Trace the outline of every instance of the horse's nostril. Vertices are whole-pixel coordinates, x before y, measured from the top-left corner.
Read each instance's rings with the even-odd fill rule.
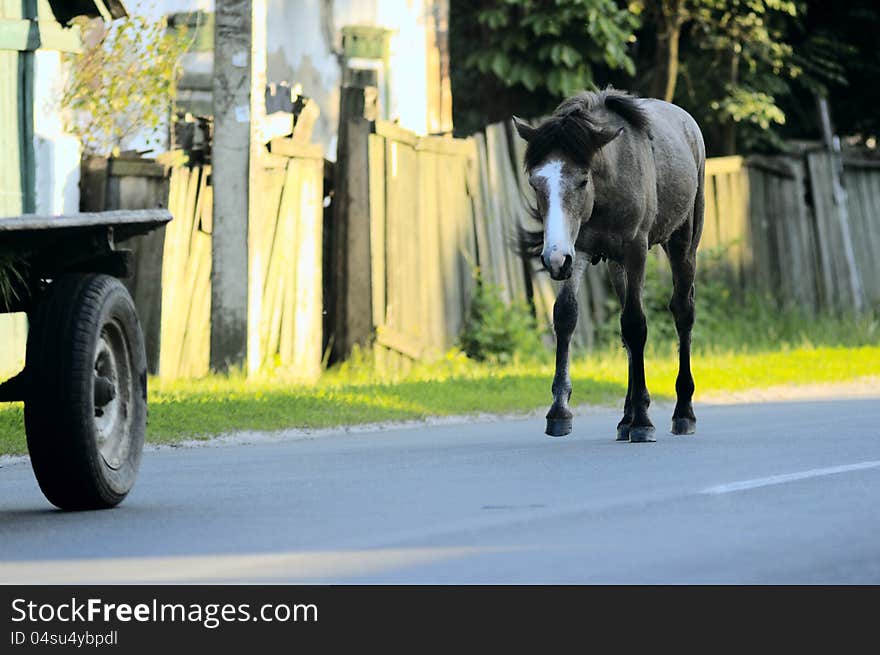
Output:
[[[566,277],[570,276],[572,265],[572,255],[566,255],[563,265],[561,269],[561,273],[562,277]]]

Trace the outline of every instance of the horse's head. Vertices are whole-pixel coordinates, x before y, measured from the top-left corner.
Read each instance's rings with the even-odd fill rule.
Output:
[[[611,127],[594,123],[584,111],[574,110],[563,114],[554,115],[538,127],[533,127],[514,116],[514,122],[517,132],[527,143],[525,163],[530,185],[534,188],[537,203],[535,215],[543,224],[543,246],[540,252],[541,260],[553,279],[562,280],[571,277],[577,237],[582,224],[588,221],[592,213],[595,200],[591,166],[594,155],[623,131],[622,127]]]

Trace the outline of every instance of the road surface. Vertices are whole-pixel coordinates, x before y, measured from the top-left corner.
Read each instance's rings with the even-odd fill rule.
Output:
[[[258,443],[147,451],[137,485],[123,505],[111,511],[66,514],[53,510],[42,497],[26,460],[6,461],[0,469],[0,583],[171,582],[417,583],[880,583],[880,399],[863,398],[699,407],[698,435],[673,437],[658,430],[657,444],[615,443],[616,410],[598,410],[576,417],[571,436],[555,439],[542,435],[543,418],[533,418],[265,440]],[[667,425],[669,410],[661,406],[652,411],[656,425]]]

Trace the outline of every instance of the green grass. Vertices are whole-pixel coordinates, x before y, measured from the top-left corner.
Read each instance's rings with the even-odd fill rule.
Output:
[[[196,381],[167,382],[150,380],[148,440],[155,443],[167,443],[189,438],[201,438],[242,430],[274,430],[286,428],[319,428],[353,424],[477,413],[524,412],[549,406],[552,366],[548,363],[513,363],[502,366],[477,363],[452,353],[442,361],[418,367],[401,380],[384,380],[361,360],[330,371],[314,386],[297,385],[282,378],[248,380],[240,376],[214,377]],[[775,351],[705,352],[694,356],[693,369],[697,387],[697,402],[702,395],[779,385],[840,382],[880,374],[880,346],[812,346],[808,344]],[[574,404],[622,404],[626,386],[625,353],[620,348],[576,358],[572,367]],[[649,389],[656,401],[672,398],[678,359],[672,349],[664,353],[655,351],[646,360]],[[25,453],[22,406],[9,404],[0,410],[0,454]]]

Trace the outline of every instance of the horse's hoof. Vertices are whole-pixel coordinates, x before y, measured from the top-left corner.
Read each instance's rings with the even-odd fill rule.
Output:
[[[654,436],[655,428],[652,426],[629,427],[629,439],[630,443],[640,443],[655,442],[656,440]]]
[[[617,429],[617,434],[616,441],[623,442],[628,442],[630,439],[630,425],[619,425]]]
[[[696,430],[696,420],[692,418],[682,417],[681,418],[673,417],[672,422],[671,433],[674,435],[687,435],[694,434]]]
[[[557,437],[565,436],[571,433],[572,429],[572,420],[571,416],[566,418],[547,418],[546,430],[545,433],[550,436]]]

